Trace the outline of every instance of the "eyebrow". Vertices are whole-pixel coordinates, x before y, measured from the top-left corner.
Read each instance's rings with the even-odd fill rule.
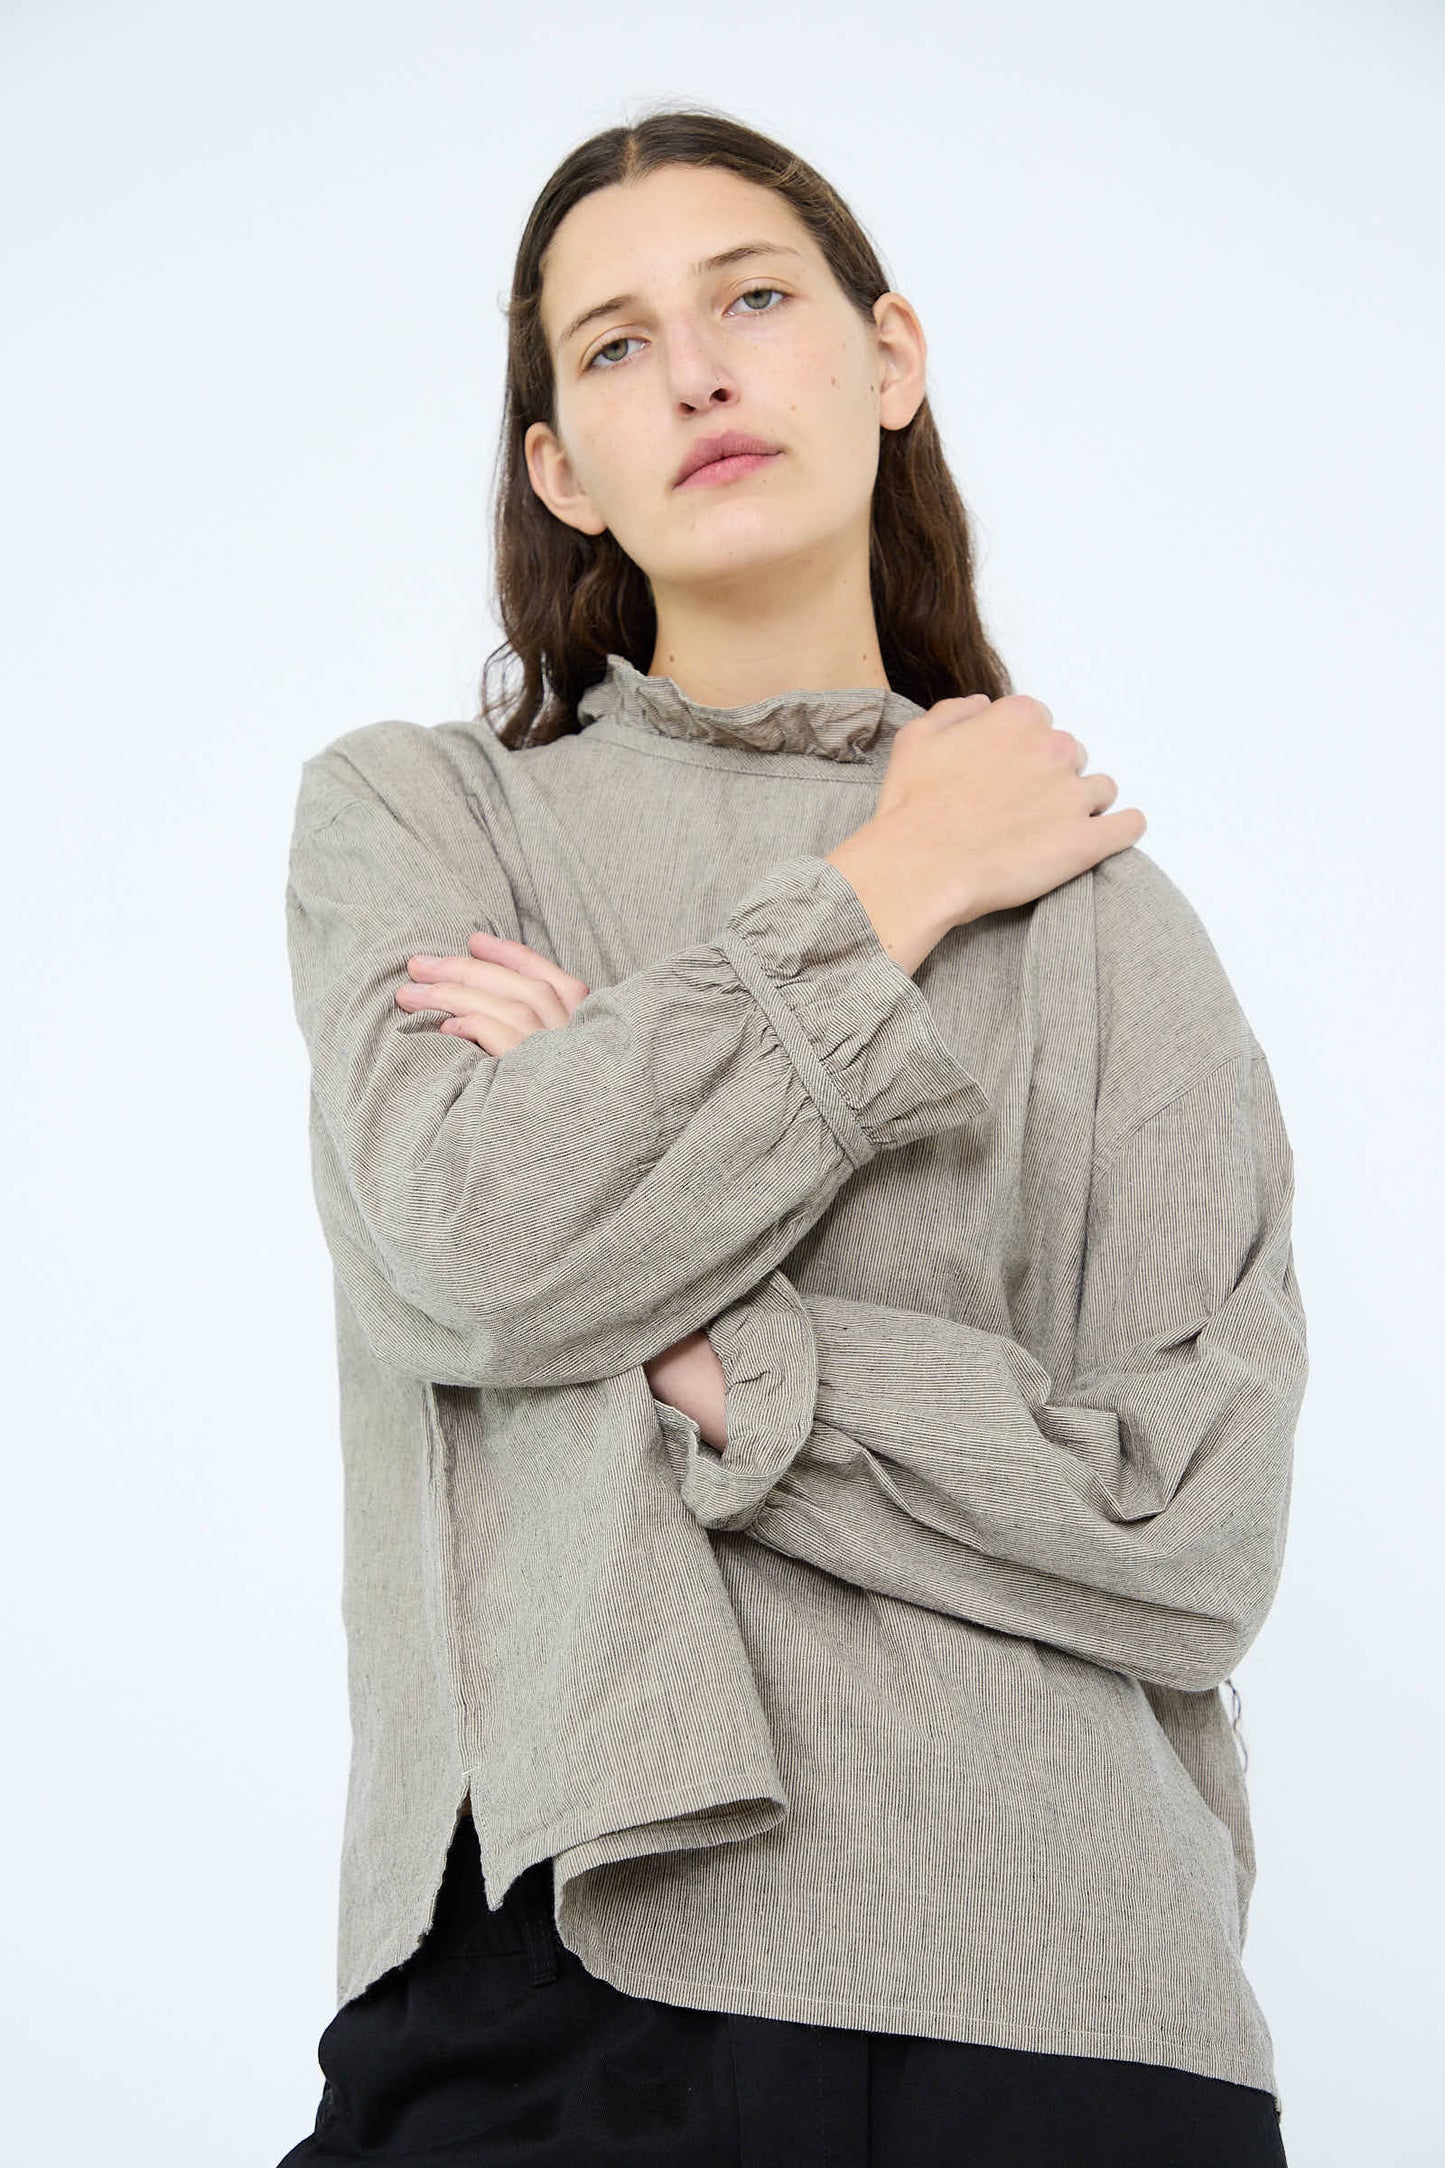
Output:
[[[700,260],[691,267],[693,276],[700,277],[708,273],[757,256],[789,254],[802,258],[803,251],[788,244],[760,240],[740,243],[726,250]],[[639,297],[634,294],[621,294],[589,307],[573,319],[559,336],[556,349],[559,355],[579,332],[597,319],[639,306]]]

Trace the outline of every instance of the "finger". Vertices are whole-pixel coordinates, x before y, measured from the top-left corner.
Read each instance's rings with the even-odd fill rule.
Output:
[[[408,974],[423,985],[442,982],[463,984],[516,997],[521,992],[534,1002],[537,1014],[550,1026],[567,1021],[578,997],[569,999],[557,992],[550,981],[499,962],[483,961],[468,954],[443,957],[416,956],[408,960]]]
[[[509,1027],[529,1032],[549,1027],[537,1014],[539,1001],[557,998],[538,989],[534,981],[524,985],[512,974],[511,991],[498,992],[453,982],[436,982],[423,987],[407,986],[396,990],[396,1004],[411,1014],[436,1009],[455,1016],[476,1015],[493,1018]],[[567,1022],[565,1010],[556,1021]]]
[[[1112,803],[1118,794],[1118,785],[1113,777],[1101,771],[1080,777],[1080,782],[1085,788],[1086,801],[1091,815],[1097,814]]]
[[[585,982],[564,970],[550,959],[520,942],[497,936],[480,928],[469,937],[469,948],[480,957],[495,960],[528,975],[544,980],[574,1003],[590,991]]]
[[[532,1019],[551,1028],[569,1021],[571,1008],[551,984],[501,965],[484,963],[466,956],[446,959],[412,958],[408,967],[419,982],[398,988],[396,999],[403,1008],[439,1006],[468,1007],[480,1000],[525,1001]],[[436,997],[444,989],[450,998],[445,1003]]]
[[[474,1013],[445,1020],[438,1028],[442,1034],[469,1039],[491,1055],[497,1056],[509,1051],[532,1033],[489,1016]]]
[[[567,1017],[590,992],[589,985],[519,942],[509,941],[481,929],[468,938],[476,947],[477,955],[438,957],[421,954],[408,958],[407,969],[415,979],[448,978],[469,983],[492,983],[478,973],[508,970],[540,987],[551,987],[563,1002]],[[562,1021],[548,1008],[543,1011],[549,1022]],[[482,961],[495,957],[496,962]]]

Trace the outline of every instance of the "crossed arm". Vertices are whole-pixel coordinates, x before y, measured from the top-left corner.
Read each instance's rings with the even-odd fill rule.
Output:
[[[1094,1175],[1073,1374],[1057,1383],[1018,1341],[953,1319],[798,1291],[778,1268],[854,1169],[879,1150],[980,1117],[988,1099],[935,1033],[923,994],[882,950],[857,895],[826,861],[793,860],[753,886],[717,936],[582,1001],[569,1031],[540,1031],[500,1059],[480,1059],[424,1022],[448,1003],[434,980],[422,1013],[397,1021],[402,961],[421,950],[459,958],[480,915],[496,934],[513,930],[505,881],[470,831],[434,850],[377,798],[366,776],[311,763],[293,844],[287,911],[299,1017],[311,1054],[318,1200],[336,1265],[379,1357],[433,1381],[550,1388],[644,1365],[651,1384],[672,1383],[679,1341],[703,1334],[721,1370],[724,1406],[658,1400],[688,1505],[702,1525],[752,1537],[846,1579],[1189,1692],[1222,1682],[1259,1631],[1282,1567],[1294,1425],[1306,1377],[1304,1322],[1290,1249],[1291,1157],[1266,1061],[1248,1038],[1120,1140]]]
[[[1268,1064],[1256,1046],[1212,1069],[1119,1142],[1094,1178],[1074,1377],[1060,1386],[1019,1342],[954,1319],[799,1290],[779,1269],[642,1366],[676,1443],[684,1497],[704,1526],[737,1531],[852,1582],[1056,1646],[1159,1685],[1201,1691],[1227,1678],[1258,1632],[1278,1584],[1287,1525],[1294,1429],[1307,1375],[1305,1324],[1291,1252],[1292,1161]]]
[[[518,936],[517,902],[484,826],[445,774],[429,732],[400,724],[369,726],[304,764],[289,861],[286,909],[296,1015],[310,1056],[313,1184],[327,1245],[361,1327],[380,1361],[437,1384],[539,1388],[577,1384],[637,1368],[718,1313],[794,1249],[858,1166],[916,1139],[979,1125],[991,1111],[986,1091],[946,1044],[923,992],[884,948],[856,890],[827,859],[806,855],[772,866],[723,916],[714,934],[587,994],[560,1029],[538,1029],[497,1057],[435,1027],[448,989],[433,979],[412,1014],[397,1006],[408,960],[425,954],[483,971],[488,964],[466,952],[473,932]]]

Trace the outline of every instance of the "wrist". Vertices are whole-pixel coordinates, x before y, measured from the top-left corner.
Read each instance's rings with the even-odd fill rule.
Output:
[[[955,922],[938,900],[935,885],[920,879],[908,841],[886,815],[876,816],[826,855],[829,862],[849,881],[873,924],[879,944],[911,977]]]

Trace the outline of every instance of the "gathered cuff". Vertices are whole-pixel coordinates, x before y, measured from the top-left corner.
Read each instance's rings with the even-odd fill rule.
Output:
[[[856,1167],[887,1149],[984,1119],[992,1110],[986,1089],[949,1049],[922,989],[884,947],[857,890],[827,857],[803,856],[777,864],[732,912],[718,943],[744,985],[755,996]]]
[[[799,1296],[782,1273],[774,1271],[746,1296],[726,1307],[705,1329],[719,1359],[726,1386],[727,1445],[721,1454],[704,1440],[696,1420],[662,1401],[658,1410],[684,1502],[702,1526],[730,1531],[746,1528],[794,1462],[812,1430],[818,1379],[816,1347],[811,1320]]]

